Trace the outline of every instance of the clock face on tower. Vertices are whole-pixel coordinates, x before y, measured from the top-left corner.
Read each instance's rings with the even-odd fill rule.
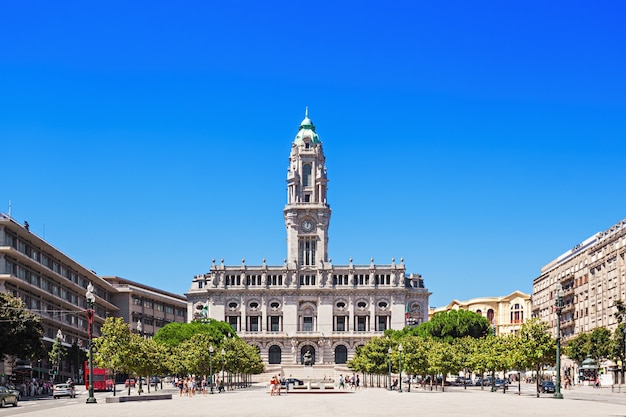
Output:
[[[312,231],[314,226],[311,220],[307,219],[302,222],[301,227],[304,232],[310,232]]]

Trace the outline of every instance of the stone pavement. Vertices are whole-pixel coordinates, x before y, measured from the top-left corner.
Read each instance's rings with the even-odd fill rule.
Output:
[[[582,416],[587,417],[626,417],[626,392],[612,393],[610,389],[595,390],[587,387],[580,387],[573,390],[564,391],[565,399],[556,400],[547,394],[537,399],[531,392],[532,388],[527,386],[520,397],[515,391],[504,394],[500,392],[493,393],[473,386],[466,390],[461,387],[447,387],[445,392],[411,388],[411,392],[400,393],[379,388],[365,388],[342,395],[331,395],[302,391],[271,397],[264,386],[252,387],[214,395],[187,397],[180,397],[175,389],[169,388],[158,393],[173,393],[173,400],[148,401],[125,403],[105,403],[105,397],[111,393],[98,393],[98,404],[85,404],[86,393],[81,392],[75,403],[37,411],[31,408],[28,415],[40,415],[48,417],[63,417],[74,416],[105,417],[182,416],[186,417],[205,416],[260,417],[264,416],[279,417],[309,417],[350,416],[367,417],[391,416],[518,417],[539,416],[562,417]],[[18,411],[20,407],[0,411],[0,416],[5,412]]]

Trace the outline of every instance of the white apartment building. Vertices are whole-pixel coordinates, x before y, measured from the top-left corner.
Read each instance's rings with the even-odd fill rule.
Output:
[[[417,274],[407,274],[403,259],[382,265],[371,259],[369,264],[355,265],[351,258],[347,264],[337,265],[328,257],[331,210],[327,200],[327,171],[323,146],[307,112],[291,145],[287,178],[287,203],[283,211],[287,236],[287,255],[282,265],[267,265],[264,259],[260,265],[249,265],[243,260],[238,265],[226,265],[223,259],[218,262],[213,259],[209,272],[194,277],[188,294],[188,318],[193,319],[206,314],[211,318],[230,323],[240,337],[249,343],[257,346],[265,364],[302,365],[304,352],[310,351],[315,364],[345,364],[354,354],[357,347],[364,344],[373,336],[381,336],[386,329],[400,329],[409,324],[418,324],[427,319],[429,293],[421,276]]]
[[[617,322],[613,315],[616,310],[614,306],[616,300],[626,300],[626,266],[624,257],[626,250],[626,218],[603,232],[595,234],[553,260],[541,269],[541,275],[533,280],[532,313],[533,317],[539,317],[549,323],[555,336],[557,331],[557,316],[554,309],[557,285],[561,285],[563,292],[563,306],[561,320],[562,337],[566,340],[578,334],[590,331],[597,327],[605,327],[612,331],[617,327]]]

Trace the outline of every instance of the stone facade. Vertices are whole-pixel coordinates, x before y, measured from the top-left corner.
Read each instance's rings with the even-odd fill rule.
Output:
[[[617,327],[618,323],[613,315],[616,310],[614,306],[616,300],[626,301],[626,264],[624,259],[626,251],[626,218],[603,232],[597,233],[555,259],[542,268],[540,276],[533,280],[532,313],[533,317],[538,317],[549,323],[555,336],[557,332],[557,316],[555,312],[555,298],[558,284],[563,289],[563,306],[561,318],[561,333],[564,341],[578,334],[591,331],[597,327],[605,327],[612,331]]]
[[[258,347],[266,364],[298,365],[303,363],[304,353],[311,352],[314,364],[344,364],[353,356],[356,348],[375,336],[381,336],[386,329],[400,329],[409,324],[419,324],[427,318],[429,292],[419,274],[407,274],[403,259],[384,265],[376,264],[372,258],[367,265],[355,265],[351,258],[348,264],[334,265],[328,254],[328,235],[331,213],[326,197],[328,181],[323,146],[307,113],[291,146],[287,179],[287,203],[284,209],[284,216],[287,233],[287,256],[282,265],[270,266],[263,260],[262,265],[250,266],[243,259],[239,265],[225,265],[224,260],[213,261],[209,272],[195,276],[187,294],[189,319],[205,316],[230,323],[241,338]]]

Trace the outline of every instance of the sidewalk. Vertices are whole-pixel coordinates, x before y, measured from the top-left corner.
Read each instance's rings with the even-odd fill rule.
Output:
[[[212,415],[239,417],[271,417],[327,417],[332,416],[343,417],[347,414],[364,417],[429,415],[439,417],[474,417],[522,417],[535,416],[568,417],[581,415],[595,417],[613,417],[626,415],[626,393],[611,393],[609,389],[596,390],[592,388],[580,387],[564,392],[565,399],[557,400],[548,395],[537,398],[529,391],[520,396],[516,392],[494,393],[477,389],[448,389],[444,392],[419,390],[400,393],[379,388],[362,388],[348,395],[335,395],[317,394],[313,395],[283,394],[279,397],[269,395],[264,386],[257,385],[249,388],[213,395],[189,397],[179,397],[175,389],[166,389],[157,391],[175,394],[172,400],[106,404],[105,397],[113,394],[98,394],[98,404],[85,404],[86,395],[82,392],[75,404],[44,410],[39,414],[48,417],[65,417],[69,415],[88,415],[92,417],[137,417],[182,415],[189,417]]]

